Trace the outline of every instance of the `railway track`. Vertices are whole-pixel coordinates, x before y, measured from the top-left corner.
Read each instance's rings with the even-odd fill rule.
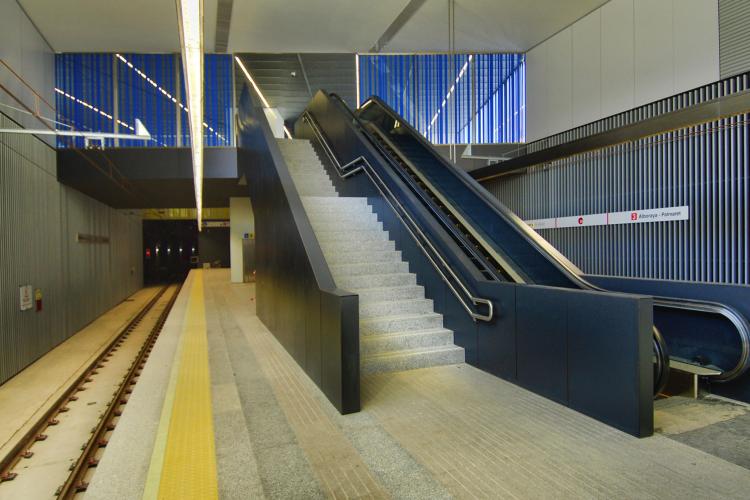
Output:
[[[84,494],[124,409],[179,292],[181,285],[169,285],[162,288],[120,332],[100,354],[65,391],[10,452],[6,457],[0,457],[0,500],[8,498],[75,498]]]

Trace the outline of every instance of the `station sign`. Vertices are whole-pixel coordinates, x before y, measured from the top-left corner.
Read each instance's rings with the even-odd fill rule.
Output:
[[[202,227],[207,228],[226,228],[230,227],[230,220],[202,220]]]
[[[689,219],[689,206],[672,207],[615,212],[588,214],[553,218],[538,219],[525,221],[532,229],[548,229],[578,227],[609,225],[676,221]]]

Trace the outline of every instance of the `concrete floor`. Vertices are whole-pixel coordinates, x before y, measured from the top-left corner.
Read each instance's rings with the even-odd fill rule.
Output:
[[[210,270],[204,277],[219,488],[221,498],[477,498],[591,498],[612,497],[635,498],[746,498],[750,487],[750,470],[661,434],[639,440],[467,365],[455,365],[371,376],[363,379],[363,412],[341,417],[254,314],[253,285],[230,285],[228,270]],[[139,383],[116,430],[86,496],[92,498],[141,498],[186,301],[184,287]],[[679,439],[688,443],[689,431],[684,431]]]
[[[656,431],[668,436],[677,441],[711,454],[750,470],[750,405],[730,401],[709,396],[698,400],[687,397],[673,397],[655,402]]]

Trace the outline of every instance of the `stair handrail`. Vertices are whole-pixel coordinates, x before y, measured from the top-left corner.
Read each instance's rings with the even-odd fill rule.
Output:
[[[364,156],[360,156],[342,165],[333,151],[315,119],[309,112],[305,111],[302,115],[303,120],[308,123],[316,138],[341,179],[346,179],[360,172],[364,172],[403,225],[465,310],[475,322],[478,320],[488,322],[494,318],[494,306],[491,300],[474,296],[463,282],[456,274],[430,240],[420,228],[370,163]],[[467,303],[465,297],[475,306],[482,304],[488,307],[487,314],[475,313]],[[464,296],[458,291],[446,274],[445,270],[459,287]],[[434,259],[439,260],[440,266]],[[430,251],[434,254],[435,258],[431,255]],[[430,252],[425,246],[429,247]]]

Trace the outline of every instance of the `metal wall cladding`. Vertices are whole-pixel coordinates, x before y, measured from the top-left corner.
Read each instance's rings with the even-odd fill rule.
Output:
[[[142,234],[140,216],[112,209],[56,181],[56,152],[33,136],[5,134],[0,137],[0,383],[5,381],[142,286]],[[43,294],[43,312],[19,311],[19,286],[25,284],[41,289]],[[110,237],[110,244],[77,243],[76,232]],[[0,127],[16,128],[14,122],[0,113]]]
[[[372,95],[377,95],[434,144],[518,142],[525,139],[525,56],[521,54],[498,53],[494,54],[454,54],[359,55],[359,76],[360,98],[363,102]]]
[[[750,33],[750,3],[746,0],[719,0],[719,61],[721,79],[750,70],[750,46],[748,34]]]
[[[585,273],[645,278],[740,284],[750,284],[750,199],[749,195],[750,171],[750,115],[742,115],[576,156],[531,168],[526,175],[504,177],[485,184],[490,191],[525,220],[540,218],[689,205],[689,220],[683,221],[539,230],[540,234],[580,267]]]

